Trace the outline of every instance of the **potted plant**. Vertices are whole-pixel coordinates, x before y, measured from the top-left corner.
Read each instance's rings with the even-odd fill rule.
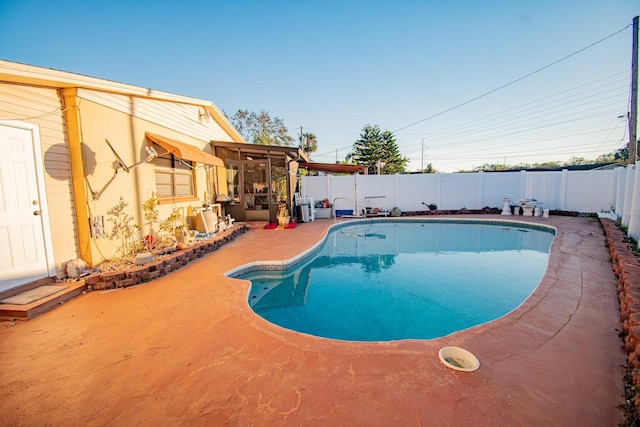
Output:
[[[289,224],[291,218],[285,202],[281,202],[279,205],[277,219],[278,219],[278,223],[280,226],[284,226]]]

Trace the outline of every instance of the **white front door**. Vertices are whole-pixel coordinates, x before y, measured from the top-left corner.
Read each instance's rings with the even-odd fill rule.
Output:
[[[39,131],[36,125],[3,121],[0,124],[0,292],[49,275],[45,237],[49,221],[43,220],[43,202],[46,203],[41,173],[36,167],[41,165],[40,154]]]

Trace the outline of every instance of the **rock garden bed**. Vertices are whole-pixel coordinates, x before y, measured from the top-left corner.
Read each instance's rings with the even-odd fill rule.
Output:
[[[169,253],[161,248],[151,252],[153,260],[142,265],[135,265],[135,255],[113,261],[105,261],[98,266],[95,272],[83,278],[88,291],[106,290],[131,286],[150,281],[178,269],[192,261],[216,250],[248,230],[247,224],[237,224],[232,228],[207,239],[197,241],[183,249]]]

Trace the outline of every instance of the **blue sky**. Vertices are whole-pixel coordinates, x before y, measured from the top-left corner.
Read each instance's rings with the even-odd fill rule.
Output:
[[[394,131],[401,154],[410,158],[409,171],[431,162],[438,171],[451,172],[487,163],[530,163],[548,160],[564,161],[575,155],[591,159],[622,147],[628,139],[626,116],[628,110],[632,35],[630,24],[640,10],[637,0],[523,1],[258,1],[72,1],[0,0],[0,59],[82,74],[212,101],[231,116],[237,109],[264,110],[283,119],[294,139],[302,128],[317,135],[319,148],[311,158],[322,163],[342,160],[367,123]]]

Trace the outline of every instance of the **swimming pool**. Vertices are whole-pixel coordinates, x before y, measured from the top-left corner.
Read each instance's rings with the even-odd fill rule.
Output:
[[[256,313],[271,322],[285,328],[321,337],[355,341],[386,341],[406,339],[432,339],[496,319],[515,309],[530,295],[544,275],[554,231],[544,227],[497,221],[487,222],[471,221],[378,219],[343,223],[331,229],[324,240],[317,248],[294,265],[284,269],[277,265],[254,266],[247,271],[232,276],[252,281],[247,302]]]

